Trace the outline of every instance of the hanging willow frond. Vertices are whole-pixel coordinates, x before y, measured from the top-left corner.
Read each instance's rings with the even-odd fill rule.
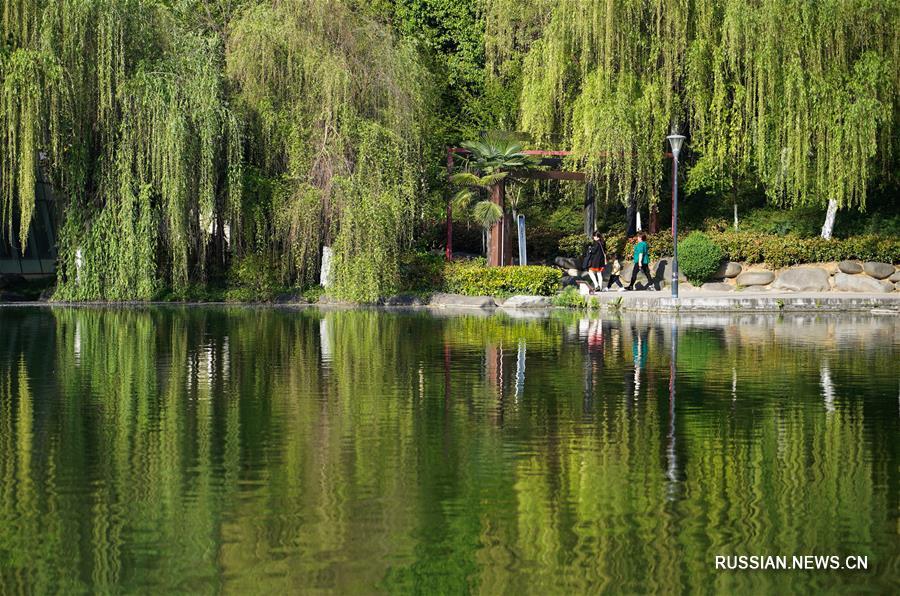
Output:
[[[601,179],[624,198],[636,191],[655,203],[664,175],[665,138],[675,124],[688,134],[692,154],[707,161],[704,170],[729,177],[758,176],[773,202],[825,204],[831,198],[846,207],[865,208],[867,189],[875,174],[889,178],[896,169],[895,143],[900,75],[900,44],[896,44],[900,13],[892,2],[847,2],[843,0],[698,0],[690,3],[682,0],[559,0],[524,10],[516,0],[487,0],[489,57],[498,62],[519,60],[498,48],[528,48],[522,64],[521,127],[545,146],[557,142],[574,151],[594,179]],[[509,70],[496,63],[489,66],[491,73]]]

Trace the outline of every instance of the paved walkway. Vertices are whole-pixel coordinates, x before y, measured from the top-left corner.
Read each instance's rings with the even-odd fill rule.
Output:
[[[870,311],[874,309],[896,310],[900,314],[900,292],[886,293],[814,292],[789,292],[768,290],[714,291],[695,289],[681,289],[677,300],[672,298],[670,288],[664,288],[659,291],[605,292],[594,295],[604,306],[629,310],[660,311],[738,311],[742,312],[753,311],[775,312],[794,311]]]

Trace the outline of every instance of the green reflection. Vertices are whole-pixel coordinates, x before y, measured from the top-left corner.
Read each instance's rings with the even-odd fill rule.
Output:
[[[890,589],[898,567],[897,324],[889,319],[852,318],[587,319],[568,313],[530,320],[506,316],[234,308],[0,309],[0,585],[8,592],[258,592],[290,591],[462,593],[650,592]],[[714,555],[868,554],[867,572],[716,572]],[[676,358],[672,368],[672,329],[677,330]]]

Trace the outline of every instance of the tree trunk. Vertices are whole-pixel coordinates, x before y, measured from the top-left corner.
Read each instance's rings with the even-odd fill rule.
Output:
[[[511,259],[511,242],[508,237],[508,228],[507,223],[508,217],[505,211],[505,186],[502,180],[491,189],[491,200],[503,210],[503,217],[491,227],[489,238],[488,261],[488,266],[501,266],[507,263],[507,259]]]
[[[650,206],[649,229],[649,234],[657,234],[659,225],[658,220],[659,220],[658,205],[654,204]]]
[[[636,223],[637,203],[635,194],[633,192],[628,194],[626,210],[627,228],[626,234],[629,238],[635,235],[637,231]]]
[[[825,222],[821,231],[821,237],[825,239],[830,239],[832,236],[838,205],[836,201],[832,199],[833,200],[829,200]]]

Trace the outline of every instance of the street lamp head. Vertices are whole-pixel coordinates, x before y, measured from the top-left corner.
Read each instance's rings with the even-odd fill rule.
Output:
[[[673,134],[666,137],[671,146],[672,153],[677,161],[684,141],[686,138],[685,136],[678,134]]]

